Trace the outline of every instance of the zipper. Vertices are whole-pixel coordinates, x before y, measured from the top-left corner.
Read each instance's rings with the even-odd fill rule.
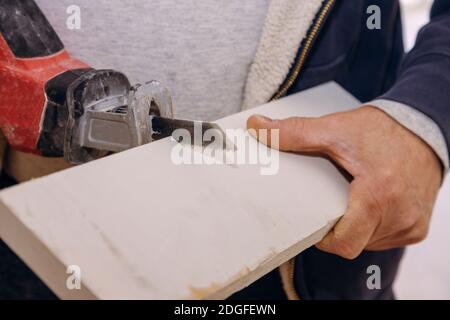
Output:
[[[337,0],[326,0],[319,13],[315,22],[314,23],[307,36],[301,51],[293,70],[291,74],[284,83],[270,100],[271,101],[276,100],[286,95],[287,91],[291,88],[295,81],[298,77],[301,71],[314,43],[321,28],[329,14],[334,5]]]
[[[284,83],[269,101],[276,100],[286,95],[287,91],[291,88],[302,70],[306,60],[310,52],[320,30],[329,15],[330,12],[337,0],[326,0],[325,4],[322,7],[314,23],[307,36],[296,63],[291,73]],[[286,294],[289,300],[300,300],[300,297],[295,287],[294,276],[295,278],[295,258],[293,258],[281,266],[280,266],[279,270],[285,291]]]

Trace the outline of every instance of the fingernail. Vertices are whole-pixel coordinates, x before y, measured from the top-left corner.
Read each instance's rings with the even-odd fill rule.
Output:
[[[258,139],[257,133],[255,129],[251,128],[250,128],[247,130],[250,135],[251,136],[256,139]]]

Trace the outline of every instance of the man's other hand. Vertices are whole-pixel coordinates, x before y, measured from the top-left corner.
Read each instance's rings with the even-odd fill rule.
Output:
[[[248,129],[279,129],[279,149],[283,151],[320,153],[328,156],[352,175],[348,206],[345,214],[323,240],[316,245],[319,249],[349,259],[355,258],[364,250],[383,250],[419,242],[426,237],[429,227],[432,211],[442,178],[442,167],[433,150],[422,140],[382,111],[374,107],[366,106],[351,111],[333,114],[318,118],[305,118],[295,117],[282,120],[273,120],[256,115],[249,118],[247,123]]]

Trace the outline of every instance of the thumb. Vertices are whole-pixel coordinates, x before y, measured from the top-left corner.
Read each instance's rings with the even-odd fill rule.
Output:
[[[253,115],[247,121],[247,127],[250,134],[263,143],[271,147],[282,151],[301,152],[314,152],[329,153],[330,140],[332,137],[331,131],[327,126],[326,120],[321,118],[311,118],[293,117],[281,120],[273,120],[264,116],[258,115]],[[273,133],[274,130],[277,130],[278,135]],[[276,138],[280,141],[271,141]]]

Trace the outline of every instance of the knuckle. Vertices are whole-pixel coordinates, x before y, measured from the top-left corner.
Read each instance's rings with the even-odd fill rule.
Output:
[[[311,136],[310,135],[308,122],[311,121],[301,118],[297,117],[292,119],[291,129],[293,133],[294,131],[294,141],[291,141],[296,145],[301,146],[305,146],[305,141],[310,141]]]
[[[282,120],[278,120],[275,126],[279,129],[279,144],[282,149],[295,149],[296,144],[298,139],[302,139],[303,135],[302,124],[302,119],[297,117],[292,117]]]
[[[429,228],[426,226],[419,226],[415,228],[414,228],[409,239],[410,244],[413,244],[418,243],[424,241],[427,237]]]
[[[332,152],[335,154],[342,154],[349,148],[347,139],[344,138],[342,132],[341,133],[342,122],[339,122],[336,117],[331,117],[327,118],[319,118],[314,121],[324,130],[321,130],[322,133],[319,138],[321,144],[323,148]]]
[[[351,260],[356,259],[354,258],[358,257],[362,250],[358,249],[351,241],[345,240],[341,240],[336,243],[335,249],[335,253],[340,256],[346,259]]]
[[[338,251],[338,255],[348,260],[353,260],[357,258],[359,256],[360,252],[359,251],[345,250],[341,250],[343,251]]]
[[[291,129],[295,134],[297,136],[303,137],[305,134],[305,130],[306,122],[304,119],[297,117],[293,117],[288,119],[290,125],[289,126]]]
[[[417,222],[419,218],[420,214],[417,210],[412,210],[407,214],[402,216],[401,218],[401,222],[404,226],[406,228],[410,228],[414,226]]]
[[[271,123],[271,125],[270,129],[281,129],[289,123],[286,123],[282,120],[277,119],[273,119]]]

